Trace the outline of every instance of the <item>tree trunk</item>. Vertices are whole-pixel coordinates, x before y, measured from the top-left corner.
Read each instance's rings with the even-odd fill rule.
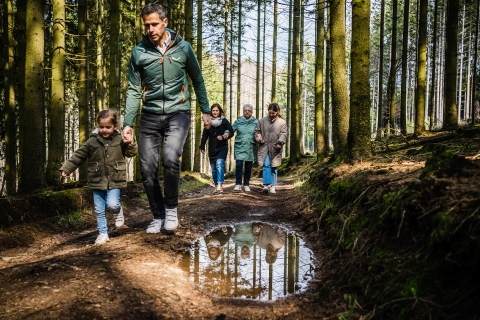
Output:
[[[384,56],[384,46],[385,12],[385,0],[381,0],[380,27],[380,33],[379,46],[380,44],[379,53],[379,71],[378,94],[378,100],[377,121],[377,130],[383,128],[384,124],[383,105],[383,90]]]
[[[301,151],[300,147],[301,141],[300,123],[301,119],[300,108],[299,75],[299,65],[300,63],[299,58],[300,36],[300,0],[294,0],[293,15],[293,38],[292,71],[291,82],[292,80],[291,97],[292,102],[291,115],[291,119],[290,154],[289,163],[293,164],[299,161],[301,157]]]
[[[479,19],[480,7],[480,0],[477,0],[476,9],[476,18],[475,23],[476,27],[474,45],[474,53],[473,72],[471,102],[471,112],[472,126],[475,125],[476,103],[476,99],[477,77],[477,69],[478,47]]]
[[[119,93],[119,89],[118,68],[120,56],[120,50],[118,50],[119,41],[120,35],[120,28],[121,12],[120,7],[121,5],[120,0],[112,0],[110,3],[110,32],[109,55],[109,85],[108,89],[109,97],[109,109],[118,110],[120,106]]]
[[[324,126],[325,130],[325,142],[326,153],[328,153],[330,149],[330,143],[331,137],[330,133],[331,115],[330,99],[331,77],[331,36],[331,22],[330,15],[331,13],[330,6],[327,6],[327,20],[326,27],[327,25],[326,40],[326,52],[325,83],[325,122]]]
[[[260,47],[260,42],[261,36],[260,32],[261,14],[261,0],[258,0],[257,9],[257,50],[256,71],[256,96],[255,94],[256,100],[256,107],[255,105],[256,111],[256,118],[260,120],[260,107],[261,109],[260,100]]]
[[[276,102],[276,81],[277,73],[276,69],[277,57],[277,40],[278,18],[277,20],[278,12],[278,0],[274,0],[274,10],[273,31],[273,36],[272,69],[272,86],[271,101],[272,103]]]
[[[45,158],[45,119],[44,96],[44,18],[45,0],[28,0],[26,6],[26,35],[25,72],[24,74],[25,78],[24,105],[19,111],[19,134],[20,156],[20,175],[19,192],[24,194],[32,192],[45,186],[45,174],[44,170]]]
[[[143,20],[141,16],[141,11],[144,5],[144,0],[135,0],[135,9],[136,13],[135,18],[135,38],[134,45],[140,42],[142,33],[144,28],[143,25]],[[134,159],[134,176],[133,181],[137,183],[142,182],[140,167],[140,158],[138,154]],[[134,132],[136,141],[139,141],[139,131],[138,129],[140,125],[140,118],[142,102],[140,100],[139,113],[135,119],[135,128],[138,128]],[[97,0],[100,2],[103,0]]]
[[[83,145],[88,140],[90,133],[88,105],[88,89],[87,81],[88,83],[87,70],[88,66],[87,61],[87,38],[88,32],[87,21],[87,0],[79,0],[78,5],[78,36],[79,34],[78,50],[80,58],[78,80],[79,78],[78,89],[79,125],[79,146]],[[88,172],[87,164],[85,161],[79,168],[79,181],[86,181]]]
[[[407,135],[407,125],[406,121],[407,117],[407,78],[408,56],[408,49],[409,27],[409,10],[410,4],[409,0],[404,0],[404,20],[403,35],[402,58],[402,70],[401,93],[401,99],[400,122],[400,128],[403,135]]]
[[[335,158],[340,159],[344,159],[346,155],[348,129],[349,125],[349,106],[346,73],[347,75],[345,52],[345,0],[333,0],[331,6],[331,30],[332,64],[331,68],[332,90],[332,129],[334,152]]]
[[[5,182],[5,187],[6,195],[11,195],[16,194],[17,176],[16,153],[17,155],[16,120],[15,91],[15,82],[17,73],[15,69],[14,52],[15,43],[13,31],[14,23],[14,14],[11,0],[5,0],[4,25],[4,35],[7,35],[4,39],[7,43],[6,50],[5,69],[4,80],[5,100],[4,112],[5,140],[5,174],[3,178]],[[22,23],[20,20],[16,23]]]
[[[387,92],[389,104],[389,123],[388,125],[389,129],[394,129],[395,125],[395,120],[396,98],[396,52],[397,48],[396,44],[397,36],[397,0],[393,0],[392,27],[391,47],[390,56],[390,69],[388,85],[388,92]]]
[[[237,106],[237,118],[239,118],[241,114],[241,61],[242,63],[241,53],[242,45],[241,47],[242,39],[242,0],[238,0],[238,8],[239,12],[238,17],[239,20],[238,25],[238,30],[237,53],[237,94],[236,92],[237,100],[236,102]]]
[[[458,121],[460,121],[465,118],[465,109],[464,104],[462,107],[463,85],[463,71],[464,49],[465,27],[465,4],[463,5],[462,16],[462,27],[460,32],[461,34],[460,47],[459,51],[460,57],[459,65],[460,67],[459,72],[458,85],[457,90],[458,100],[457,104],[458,110],[457,115],[458,113]],[[462,110],[463,112],[463,119],[462,116]]]
[[[265,98],[265,57],[266,49],[265,40],[265,36],[266,30],[265,32],[266,26],[266,0],[262,3],[264,4],[263,13],[263,35],[262,56],[262,79],[261,96],[262,114],[266,114],[265,109],[266,106],[264,96]]]
[[[287,113],[286,111],[288,131],[287,140],[285,147],[286,156],[290,156],[290,147],[291,125],[291,93],[292,81],[291,77],[292,73],[292,18],[293,6],[292,4],[293,0],[289,0],[289,15],[288,38],[287,71]]]
[[[316,5],[317,12],[316,41],[316,48],[315,52],[316,56],[315,63],[315,144],[317,155],[317,159],[323,159],[326,155],[326,144],[324,131],[323,96],[323,71],[324,49],[324,17],[325,7],[323,0],[317,0]]]
[[[370,110],[371,106],[370,97],[370,28],[370,0],[353,0],[352,5],[352,36],[351,59],[351,79],[350,92],[351,98],[350,109],[349,136],[348,138],[349,160],[355,162],[371,157],[372,153],[370,127]]]
[[[458,25],[458,19],[459,7],[458,0],[447,0],[447,11],[446,34],[445,65],[445,86],[444,90],[445,100],[444,123],[444,128],[452,129],[458,126],[457,114],[456,95],[457,64]]]
[[[65,74],[65,0],[53,0],[53,32],[52,77],[51,91],[50,124],[48,150],[48,160],[46,176],[47,185],[55,185],[59,184],[60,180],[59,170],[64,160],[64,148],[65,116],[64,82]]]
[[[200,106],[197,99],[196,103],[195,122],[195,130],[194,153],[194,160],[193,171],[197,172],[201,172],[201,153],[199,148],[200,144],[202,129],[202,115],[201,111]],[[202,67],[203,53],[203,37],[202,39],[203,31],[203,0],[197,0],[197,28],[196,51],[197,59],[201,70]]]
[[[224,39],[223,46],[224,44],[223,61],[223,102],[222,106],[224,113],[227,109],[227,91],[228,79],[227,81],[228,71],[227,69],[228,65],[227,63],[228,59],[228,27],[229,19],[228,15],[229,11],[228,4],[228,0],[226,0],[224,4]]]
[[[427,8],[428,4],[427,0],[420,0],[420,12],[418,46],[418,62],[417,85],[417,91],[415,107],[415,135],[420,136],[425,130],[425,116],[426,94],[426,62],[427,54],[426,56],[427,24]]]
[[[299,147],[300,151],[300,155],[305,153],[304,150],[304,141],[306,125],[304,123],[306,119],[304,116],[304,103],[305,99],[304,94],[304,83],[305,81],[304,74],[304,24],[305,0],[301,0],[300,9],[300,30],[299,37],[300,35],[299,48],[299,61],[298,65],[299,71],[299,94],[297,98],[299,100],[296,106],[299,122],[298,120],[299,128],[299,139],[298,137],[300,143]]]
[[[105,103],[105,89],[103,86],[103,80],[104,76],[103,71],[103,58],[102,58],[104,38],[103,37],[103,30],[102,25],[104,20],[103,7],[103,0],[97,0],[96,6],[97,6],[96,36],[96,92],[97,90],[96,99],[96,109],[97,113],[104,109]]]
[[[433,32],[432,45],[432,69],[431,73],[432,75],[430,92],[429,125],[429,131],[433,131],[434,127],[435,117],[435,109],[434,104],[435,100],[436,66],[436,62],[437,40],[437,27],[438,5],[438,0],[434,0],[434,16],[433,29],[432,34]],[[437,92],[439,92],[438,89],[437,87]]]
[[[184,145],[183,150],[181,161],[181,171],[192,171],[192,134],[191,121],[190,123],[190,128],[187,133],[187,137]],[[185,32],[184,36],[186,41],[193,44],[193,0],[185,0]],[[190,78],[188,76],[188,87],[191,98],[193,95],[193,88],[192,83]]]

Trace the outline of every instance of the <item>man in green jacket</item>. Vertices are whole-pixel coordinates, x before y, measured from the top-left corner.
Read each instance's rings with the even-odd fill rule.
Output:
[[[210,126],[210,109],[203,77],[197,60],[190,44],[173,31],[166,28],[168,24],[164,9],[160,4],[150,3],[143,8],[141,13],[146,33],[139,44],[133,49],[129,67],[126,111],[122,136],[125,142],[133,140],[133,126],[141,101],[142,105],[139,134],[140,169],[144,186],[154,218],[147,229],[147,233],[157,233],[164,229],[171,232],[177,228],[178,224],[177,212],[180,171],[180,158],[190,125],[190,97],[188,86],[187,74],[191,79],[206,127]],[[164,197],[162,193],[157,174],[158,170],[159,152],[162,142],[164,142],[162,161],[164,176]]]

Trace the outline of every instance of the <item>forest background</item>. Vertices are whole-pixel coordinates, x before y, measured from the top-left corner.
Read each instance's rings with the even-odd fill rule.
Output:
[[[232,123],[239,117],[243,103],[254,104],[256,118],[262,118],[270,101],[279,103],[289,124],[289,137],[285,152],[293,164],[304,155],[314,153],[321,159],[332,152],[335,160],[353,162],[367,158],[377,150],[377,141],[393,136],[422,135],[426,132],[474,124],[478,111],[478,0],[351,0],[313,1],[187,0],[183,1],[160,1],[166,7],[170,28],[177,31],[193,45],[202,67],[210,102],[220,102]],[[139,41],[143,29],[140,13],[145,1],[31,0],[23,1],[3,0],[2,4],[1,29],[2,65],[0,79],[0,124],[1,136],[0,161],[1,196],[30,192],[62,183],[58,170],[61,164],[80,145],[84,143],[95,126],[95,117],[99,110],[111,108],[124,113],[128,65],[131,50]],[[198,143],[202,128],[197,106],[182,159],[182,170],[206,172],[209,166],[199,152]],[[129,180],[139,181],[138,165],[132,162]],[[83,166],[72,180],[84,180],[87,170]],[[226,165],[232,170],[231,158]]]

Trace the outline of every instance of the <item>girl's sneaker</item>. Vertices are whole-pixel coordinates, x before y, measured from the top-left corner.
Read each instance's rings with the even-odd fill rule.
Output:
[[[113,214],[113,216],[115,221],[115,225],[117,228],[123,226],[124,224],[124,219],[123,208],[120,208],[120,210],[118,214]]]
[[[108,233],[100,233],[96,239],[95,242],[96,245],[100,245],[106,243],[109,239]]]

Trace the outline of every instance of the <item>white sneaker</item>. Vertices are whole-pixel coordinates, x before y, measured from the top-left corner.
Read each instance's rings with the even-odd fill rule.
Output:
[[[241,185],[236,185],[233,190],[234,191],[241,191]]]
[[[244,186],[244,191],[246,192],[250,192],[251,190],[249,186]]]
[[[159,233],[163,227],[164,221],[163,219],[153,219],[151,223],[149,225],[146,230],[146,233]]]
[[[274,186],[270,186],[269,189],[269,193],[274,194],[276,193],[275,187]]]
[[[166,209],[166,211],[165,215],[166,215],[164,228],[168,231],[172,231],[176,229],[178,226],[177,208],[172,208],[174,209]]]
[[[262,191],[264,193],[268,193],[269,191],[269,186],[268,185],[264,185]]]
[[[100,245],[106,243],[109,239],[108,233],[100,233],[96,239],[95,242],[96,245]]]
[[[120,227],[124,225],[124,218],[123,209],[121,206],[119,213],[117,214],[113,214],[113,216],[115,221],[115,225],[116,227]]]

